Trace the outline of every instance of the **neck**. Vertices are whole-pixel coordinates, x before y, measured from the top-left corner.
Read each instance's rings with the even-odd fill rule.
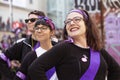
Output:
[[[53,47],[51,41],[51,40],[47,41],[40,41],[40,47],[41,47],[46,50],[48,50]]]
[[[35,36],[33,34],[32,37],[31,35],[32,39],[36,40]]]
[[[85,48],[89,48],[89,45],[88,47],[86,38],[82,37],[79,38],[75,39],[74,40],[74,44],[80,47]]]

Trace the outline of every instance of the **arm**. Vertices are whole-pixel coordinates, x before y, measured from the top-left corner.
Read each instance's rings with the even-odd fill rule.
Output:
[[[27,78],[27,73],[28,75],[27,71],[28,73],[28,68],[29,66],[33,61],[34,60],[37,58],[35,51],[32,51],[28,53],[23,60],[20,67],[17,72],[14,78],[14,80],[23,80]],[[22,77],[21,78],[21,76],[22,76]]]
[[[102,50],[102,54],[107,63],[108,67],[108,80],[120,80],[120,66],[108,52],[104,50]]]
[[[17,57],[20,56],[20,52],[21,52],[19,47],[20,47],[21,44],[16,44],[6,50],[5,52],[0,54],[0,73],[6,76],[7,77],[11,78],[11,80],[14,74],[15,74],[11,69],[10,61],[14,59],[14,60],[19,58]]]
[[[53,67],[59,64],[60,64],[61,61],[60,61],[63,57],[64,56],[63,53],[64,55],[63,51],[65,50],[61,49],[65,47],[58,46],[54,46],[54,47],[42,55],[38,58],[33,61],[33,62],[30,66],[28,70],[28,75],[29,75],[31,80],[47,80],[46,73],[45,75],[46,71],[47,71]]]

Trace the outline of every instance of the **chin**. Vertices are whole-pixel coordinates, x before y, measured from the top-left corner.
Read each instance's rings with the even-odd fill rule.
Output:
[[[77,36],[79,34],[75,32],[76,33],[71,33],[68,35],[72,37],[73,36]]]

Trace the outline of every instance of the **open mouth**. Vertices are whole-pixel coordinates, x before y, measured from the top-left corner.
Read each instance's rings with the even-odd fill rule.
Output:
[[[76,27],[73,27],[75,28],[70,28],[70,30],[71,32],[76,31],[80,28]]]

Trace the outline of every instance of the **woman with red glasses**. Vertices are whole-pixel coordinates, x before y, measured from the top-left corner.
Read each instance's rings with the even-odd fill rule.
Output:
[[[15,76],[15,71],[13,71],[13,68],[19,67],[20,66],[19,62],[20,64],[23,60],[23,59],[28,52],[34,50],[36,48],[36,44],[37,42],[35,36],[33,32],[34,32],[33,28],[35,24],[36,20],[39,16],[45,16],[44,12],[35,10],[33,11],[31,11],[28,15],[28,19],[25,20],[27,25],[27,29],[31,32],[31,35],[27,38],[21,39],[16,42],[15,43],[12,47],[8,48],[5,52],[0,53],[0,74],[4,75],[6,77],[4,78],[9,78],[9,80],[13,80],[14,74]],[[13,61],[16,60],[18,61]]]
[[[120,80],[120,67],[114,59],[110,56],[108,52],[103,49],[101,44],[99,32],[97,28],[93,23],[91,20],[89,15],[87,11],[79,9],[73,9],[75,10],[71,10],[68,14],[65,21],[64,34],[65,41],[60,43],[56,45],[38,58],[31,64],[28,70],[28,75],[30,76],[31,80],[47,80],[46,75],[45,77],[45,72],[54,66],[55,66],[58,79],[59,80],[106,80],[107,77],[107,80]]]

